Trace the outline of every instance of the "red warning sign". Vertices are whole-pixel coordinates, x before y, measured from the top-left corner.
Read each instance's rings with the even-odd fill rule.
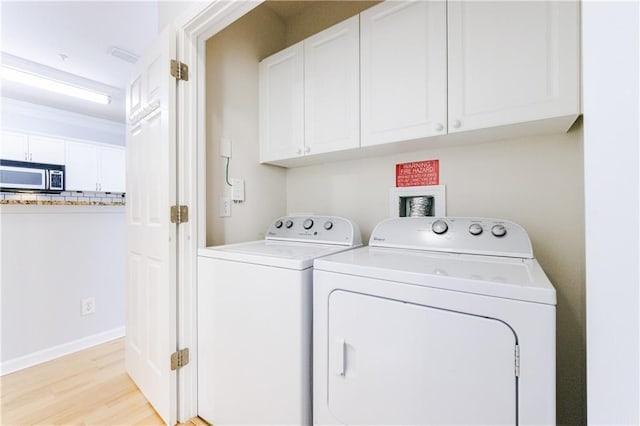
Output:
[[[439,185],[439,160],[429,160],[427,161],[414,162],[406,163],[396,164],[396,187],[424,186],[429,185]]]

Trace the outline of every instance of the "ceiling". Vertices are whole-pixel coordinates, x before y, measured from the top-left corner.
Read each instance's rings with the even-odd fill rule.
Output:
[[[138,56],[142,55],[158,34],[158,1],[73,1],[63,2],[41,1],[2,1],[1,8],[1,38],[2,62],[59,80],[108,93],[112,99],[111,104],[105,106],[60,95],[51,94],[14,83],[2,82],[2,96],[90,115],[116,121],[124,122],[125,113],[124,90],[135,65],[110,55],[112,48],[117,47]],[[60,55],[66,55],[65,61]]]

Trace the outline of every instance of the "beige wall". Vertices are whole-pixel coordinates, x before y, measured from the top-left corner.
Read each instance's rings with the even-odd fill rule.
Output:
[[[585,424],[585,300],[583,165],[582,127],[579,123],[567,134],[427,150],[420,152],[289,169],[287,173],[287,212],[308,212],[349,217],[359,224],[367,241],[375,224],[389,216],[389,191],[394,185],[395,163],[435,159],[440,159],[440,183],[446,185],[447,215],[503,218],[522,224],[531,236],[535,255],[556,287],[558,299],[557,318],[557,406],[558,424]]]
[[[287,47],[292,45],[346,19],[356,15],[362,11],[380,2],[381,1],[360,0],[362,1],[315,1],[301,12],[291,17],[286,20],[286,29],[285,38]]]
[[[206,42],[206,102],[207,210],[207,245],[225,244],[264,238],[264,232],[273,219],[285,213],[285,170],[278,167],[259,164],[258,128],[258,65],[260,60],[284,47],[284,25],[269,9],[257,8]],[[230,189],[225,182],[225,159],[219,156],[219,144],[222,137],[232,139],[232,156],[229,168],[229,177],[245,179],[246,202],[232,205],[232,217],[219,218],[219,199],[223,196],[230,196]]]

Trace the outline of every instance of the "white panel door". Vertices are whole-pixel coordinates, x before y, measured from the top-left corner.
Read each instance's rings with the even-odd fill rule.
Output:
[[[579,113],[579,14],[577,1],[498,1],[494,2],[474,1],[457,1],[448,3],[448,17],[449,39],[448,51],[449,69],[449,133],[535,120]]]
[[[446,133],[446,108],[447,66],[446,45],[447,41],[446,26],[446,1],[386,1],[360,13],[361,38],[361,145],[366,146],[432,136]]]
[[[100,186],[100,190],[106,192],[125,192],[125,148],[117,147],[111,147],[101,146],[99,152]]]
[[[314,154],[359,147],[360,108],[359,101],[359,17],[355,16],[309,38],[304,41],[304,74],[305,154]]]
[[[99,178],[98,173],[98,144],[75,142],[66,142],[66,158],[65,162],[66,166],[65,173],[66,182],[65,187],[67,191],[97,191]]]
[[[65,163],[65,141],[58,139],[35,136],[29,136],[29,151],[30,155],[29,158],[32,162],[52,164],[57,164],[61,165]]]
[[[303,41],[296,44],[265,59],[259,65],[260,100],[259,111],[260,143],[260,162],[266,162],[295,157],[304,155],[304,132]]]
[[[172,425],[177,422],[176,403],[177,397],[176,372],[170,370],[170,356],[176,349],[176,225],[170,223],[170,207],[176,201],[176,129],[175,118],[176,80],[169,75],[170,59],[174,57],[176,42],[174,28],[167,28],[136,65],[136,71],[127,90],[127,114],[129,118],[146,108],[145,116],[127,126],[127,269],[126,370],[166,424]],[[155,101],[159,101],[159,107],[154,109]]]
[[[0,159],[19,161],[29,161],[28,154],[28,136],[23,134],[2,131],[2,140],[0,146]]]
[[[515,373],[515,336],[509,326],[498,320],[338,290],[333,292],[329,298],[328,369],[328,405],[331,412],[344,424],[412,424],[417,425],[468,424],[500,425],[505,424],[516,424],[517,402],[517,385]]]

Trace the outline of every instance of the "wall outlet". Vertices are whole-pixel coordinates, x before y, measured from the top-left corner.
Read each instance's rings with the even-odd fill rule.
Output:
[[[230,217],[231,215],[231,199],[227,197],[221,197],[219,200],[219,216],[222,217]]]
[[[82,299],[81,304],[81,315],[87,315],[95,313],[95,297],[90,297],[88,298]]]
[[[220,144],[220,156],[226,158],[231,158],[231,147],[232,143],[230,138],[222,138]]]

